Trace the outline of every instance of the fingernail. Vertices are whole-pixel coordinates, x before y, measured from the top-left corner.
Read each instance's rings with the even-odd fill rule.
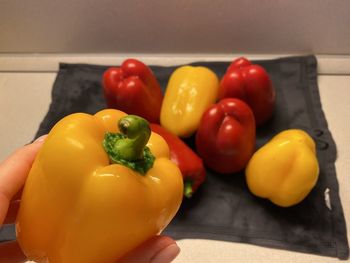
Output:
[[[48,135],[43,135],[39,137],[34,141],[34,143],[39,142],[41,142],[45,140],[47,136]]]
[[[175,244],[173,244],[161,250],[152,258],[151,263],[169,263],[173,261],[180,252],[180,248]]]

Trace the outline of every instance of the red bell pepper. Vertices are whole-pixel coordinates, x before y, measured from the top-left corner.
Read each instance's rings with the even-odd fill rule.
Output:
[[[275,92],[268,74],[263,67],[252,63],[245,58],[241,57],[233,61],[227,70],[220,83],[219,94],[219,99],[231,97],[240,99],[246,102],[251,108],[255,117],[256,125],[259,126],[268,120],[273,114],[275,103]]]
[[[162,136],[168,144],[170,151],[170,158],[179,168],[182,174],[184,182],[184,195],[189,198],[192,196],[192,195],[205,180],[206,172],[202,161],[194,151],[177,136],[172,133],[161,126],[157,124],[150,124],[151,130],[156,133]]]
[[[159,122],[160,111],[163,98],[163,95],[159,84],[155,76],[149,67],[140,61],[133,59],[127,59],[122,63],[120,67],[111,67],[104,72],[103,79],[103,85],[104,93],[108,107],[118,109],[127,113],[140,116],[146,119],[150,122]]]
[[[206,166],[219,173],[235,173],[245,168],[253,153],[255,148],[256,130],[254,116],[249,106],[244,102],[235,98],[226,98],[208,108],[202,116],[200,124],[196,134],[196,147],[197,151],[202,158]]]

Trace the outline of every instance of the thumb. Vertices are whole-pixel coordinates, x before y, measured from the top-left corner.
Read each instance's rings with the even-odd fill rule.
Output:
[[[6,215],[11,201],[15,195],[23,186],[30,170],[36,155],[43,143],[46,137],[41,137],[34,142],[23,147],[19,149],[5,160],[0,163],[0,226],[4,220]]]
[[[181,249],[177,245],[175,241],[169,237],[165,236],[155,236],[124,256],[118,263],[169,263],[173,261],[179,253]]]

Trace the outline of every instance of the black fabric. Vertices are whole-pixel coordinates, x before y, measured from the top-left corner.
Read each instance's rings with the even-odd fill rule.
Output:
[[[268,201],[254,197],[249,191],[246,185],[243,173],[228,175],[219,175],[207,169],[207,181],[192,198],[184,201],[177,215],[165,232],[177,239],[188,238],[198,238],[242,242],[271,247],[335,257],[342,259],[348,258],[349,250],[345,221],[338,192],[338,185],[334,163],[336,159],[336,147],[326,121],[321,105],[317,83],[317,61],[313,55],[303,57],[292,57],[255,62],[264,67],[270,75],[277,94],[277,101],[276,108],[273,118],[265,125],[257,129],[257,148],[263,145],[273,136],[284,129],[297,128],[305,130],[315,139],[317,146],[317,154],[320,165],[320,175],[316,186],[303,202],[293,207],[287,208],[279,208]],[[54,124],[63,117],[71,113],[78,112],[94,113],[106,107],[102,92],[101,79],[106,66],[78,64],[61,64],[52,92],[52,102],[48,112],[38,130],[36,137],[48,133]],[[169,67],[151,66],[164,91],[167,84],[169,77],[176,67]],[[216,72],[221,78],[230,62],[199,62],[192,64],[207,66]],[[331,204],[331,209],[327,208],[325,201],[325,190],[329,189]],[[190,138],[185,141],[194,149],[194,140]]]

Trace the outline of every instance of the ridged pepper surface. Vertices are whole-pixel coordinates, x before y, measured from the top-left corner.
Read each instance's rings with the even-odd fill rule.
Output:
[[[319,166],[316,154],[316,149],[314,141],[305,131],[297,129],[291,129],[280,132],[254,154],[248,164],[246,170],[246,181],[251,192],[255,195],[262,198],[266,198],[275,204],[282,207],[287,207],[295,205],[299,203],[308,195],[315,185],[317,181],[319,173]]]
[[[168,83],[165,93],[161,110],[161,115],[160,119],[161,125],[174,134],[180,137],[189,137],[197,130],[203,112],[212,104],[217,100],[219,81],[215,73],[211,70],[205,67],[182,66],[176,69],[172,74]]]
[[[97,262],[114,263],[122,256],[151,237],[158,234],[166,227],[177,211],[181,203],[183,195],[183,184],[180,170],[169,158],[169,147],[161,136],[151,132],[147,121],[137,116],[129,115],[117,110],[103,110],[94,115],[78,113],[67,116],[57,123],[50,132],[34,162],[25,185],[16,224],[18,242],[29,259],[38,262],[60,263],[75,262],[93,263]]]
[[[230,98],[222,100],[208,108],[203,115],[196,135],[196,149],[206,166],[219,173],[234,173],[244,169],[254,151],[255,147],[256,131],[254,117],[252,112],[248,105],[239,99]]]
[[[127,59],[122,63],[120,67],[110,67],[104,72],[103,79],[103,88],[104,94],[108,108],[114,108],[125,112],[128,114],[134,114],[142,117],[151,122],[159,122],[160,113],[163,97],[159,82],[158,81],[150,68],[141,61],[134,59]]]
[[[228,98],[237,98],[246,102],[251,108],[254,114],[257,127],[271,118],[275,107],[276,93],[269,76],[265,69],[259,65],[253,64],[244,57],[234,60],[228,68],[220,83],[219,95],[219,99]]]

